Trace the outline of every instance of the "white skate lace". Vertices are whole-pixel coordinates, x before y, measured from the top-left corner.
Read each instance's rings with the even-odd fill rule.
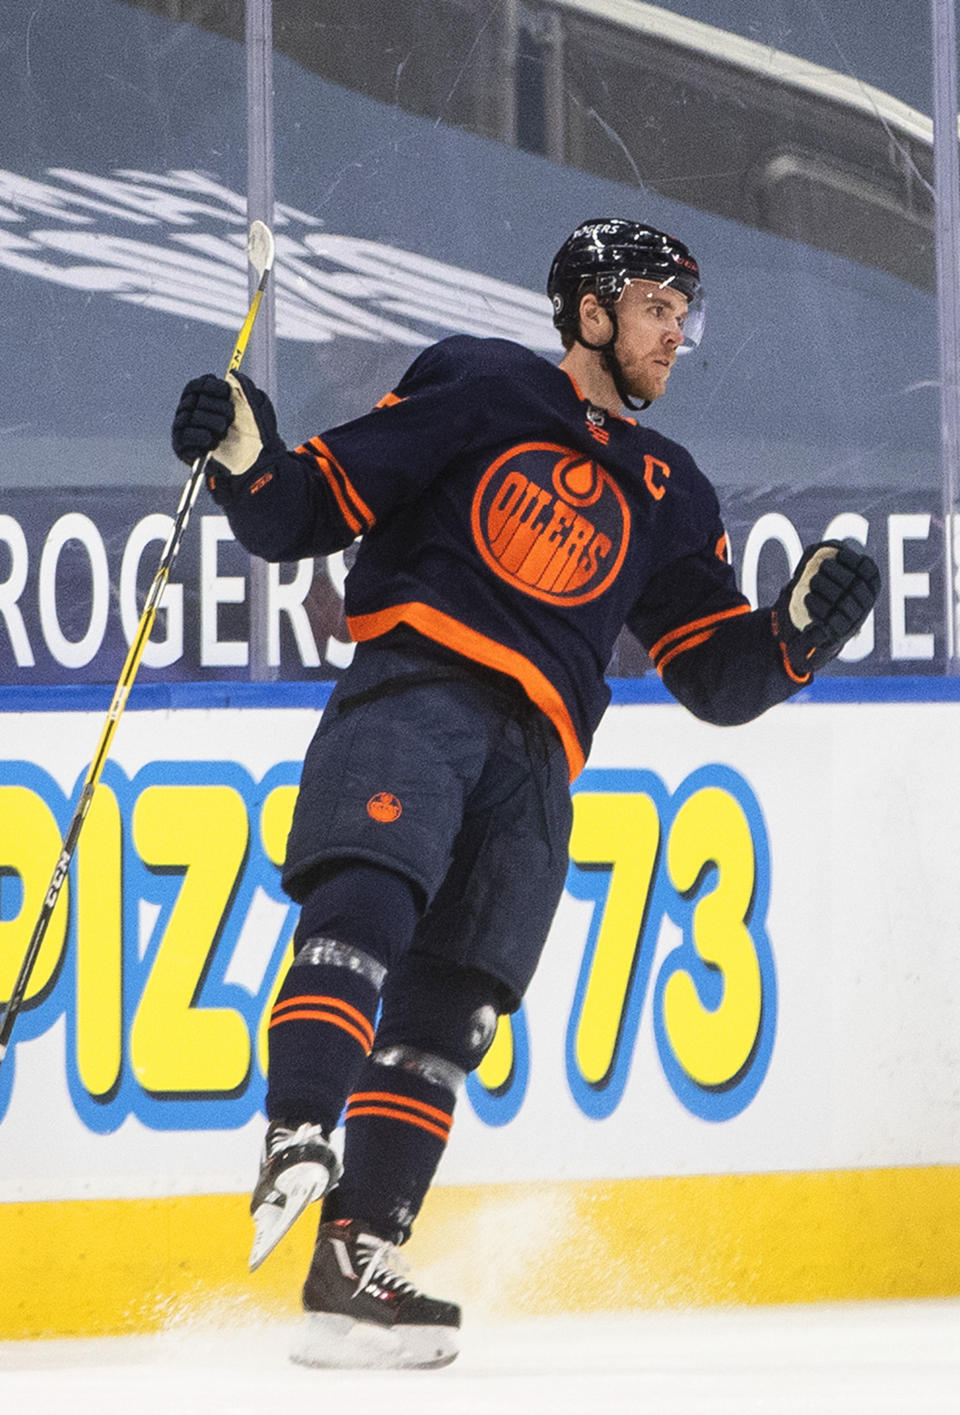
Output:
[[[307,1143],[312,1140],[324,1140],[323,1131],[319,1125],[310,1123],[303,1123],[295,1130],[283,1128],[279,1129],[269,1136],[266,1143],[267,1149],[266,1158],[271,1159],[291,1146]]]
[[[360,1237],[358,1241],[358,1250],[362,1257],[365,1250],[369,1248],[370,1253],[365,1266],[361,1272],[354,1296],[358,1295],[370,1281],[375,1281],[382,1287],[395,1292],[419,1293],[417,1288],[403,1275],[406,1270],[406,1264],[399,1256],[395,1245],[385,1240]]]

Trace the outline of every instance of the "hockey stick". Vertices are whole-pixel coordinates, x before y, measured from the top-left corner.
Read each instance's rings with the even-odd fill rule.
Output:
[[[26,990],[69,868],[121,715],[145,650],[166,585],[210,458],[209,453],[194,462],[182,494],[172,529],[165,545],[103,727],[102,733],[72,818],[24,958],[0,1024],[0,1066],[6,1054],[14,1025],[22,1006]],[[246,248],[248,259],[260,278],[228,365],[228,373],[237,371],[242,361],[274,261],[275,245],[272,231],[259,219],[250,224]]]

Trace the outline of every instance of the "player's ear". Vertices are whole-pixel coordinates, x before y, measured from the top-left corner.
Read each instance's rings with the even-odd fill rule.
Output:
[[[581,331],[585,336],[588,343],[593,345],[605,342],[610,332],[610,317],[593,292],[588,290],[581,298],[579,309]]]

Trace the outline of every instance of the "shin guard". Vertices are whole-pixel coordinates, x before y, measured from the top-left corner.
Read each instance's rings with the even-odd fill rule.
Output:
[[[405,1242],[434,1176],[451,1131],[456,1094],[466,1074],[450,1062],[411,1047],[397,1046],[373,1053],[361,1071],[346,1110],[343,1181],[325,1200],[323,1219],[359,1218],[390,1243]]]
[[[307,1122],[319,1124],[328,1136],[338,1121],[344,1101],[374,1044],[374,1022],[386,968],[372,956],[330,937],[311,937],[300,946],[272,1010],[269,1028],[269,1086],[266,1105],[268,1118],[289,1124]]]

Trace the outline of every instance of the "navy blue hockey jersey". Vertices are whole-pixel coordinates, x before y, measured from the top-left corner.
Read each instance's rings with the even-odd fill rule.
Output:
[[[238,539],[251,551],[277,561],[331,553],[361,539],[346,585],[345,606],[351,636],[370,640],[403,623],[464,656],[515,678],[552,722],[563,741],[573,777],[580,769],[610,695],[603,673],[624,623],[636,634],[672,692],[698,715],[716,722],[744,721],[797,690],[772,633],[769,610],[753,612],[735,584],[715,493],[684,447],[631,420],[613,416],[587,402],[564,370],[510,341],[455,336],[426,349],[376,410],[289,451],[269,448],[241,478],[219,471],[210,484]]]

